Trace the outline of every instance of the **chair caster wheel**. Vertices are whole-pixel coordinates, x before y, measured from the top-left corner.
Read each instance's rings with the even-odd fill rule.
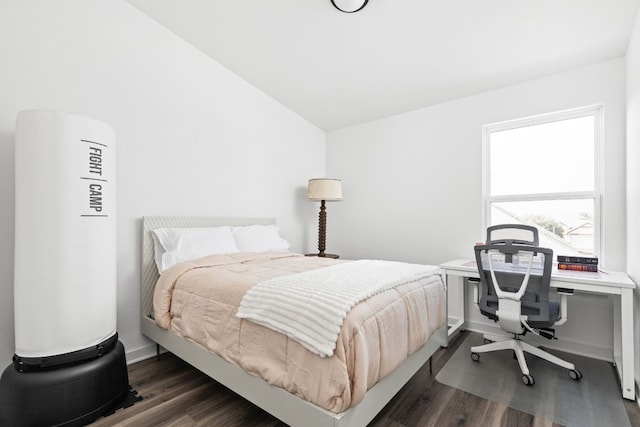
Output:
[[[478,353],[472,352],[471,355],[471,359],[476,362],[478,362],[480,358],[480,355]]]
[[[576,369],[571,369],[573,370],[569,370],[569,376],[572,380],[579,381],[581,380],[583,376],[581,372],[580,371]]]
[[[527,375],[523,375],[522,378],[523,383],[528,386],[533,386],[535,383],[534,377],[528,374]]]

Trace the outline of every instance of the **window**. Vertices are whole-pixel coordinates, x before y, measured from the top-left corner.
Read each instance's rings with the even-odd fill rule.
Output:
[[[555,255],[600,255],[601,216],[600,199],[601,194],[600,163],[602,106],[578,109],[483,126],[483,193],[484,207],[483,227],[505,223],[522,223],[536,226],[539,231],[541,246],[553,248]]]

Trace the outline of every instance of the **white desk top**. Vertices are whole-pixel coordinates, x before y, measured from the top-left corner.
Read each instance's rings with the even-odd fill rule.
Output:
[[[622,272],[605,271],[593,272],[561,271],[554,267],[552,273],[552,280],[556,282],[578,283],[602,286],[611,286],[621,288],[626,288],[635,289],[636,285],[628,276],[626,273]],[[465,259],[457,259],[440,264],[440,268],[444,270],[446,274],[468,276],[470,272],[473,276],[478,277],[478,273],[475,260]]]

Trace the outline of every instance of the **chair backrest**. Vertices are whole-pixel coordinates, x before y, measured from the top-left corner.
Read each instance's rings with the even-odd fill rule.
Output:
[[[481,286],[479,306],[482,313],[493,320],[498,320],[498,306],[499,296],[497,290],[508,294],[508,299],[516,299],[520,294],[521,312],[528,316],[528,321],[535,322],[551,322],[549,308],[549,292],[553,255],[552,249],[537,247],[538,239],[537,228],[517,224],[513,225],[490,227],[487,232],[487,245],[475,245],[475,255],[480,277]],[[509,235],[510,230],[515,232]]]
[[[498,225],[487,227],[487,235],[486,244],[496,244],[500,243],[507,244],[517,244],[537,246],[539,245],[538,231],[536,227],[520,224],[500,224]]]

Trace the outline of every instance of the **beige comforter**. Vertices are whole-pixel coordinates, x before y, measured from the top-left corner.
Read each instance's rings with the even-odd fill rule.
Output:
[[[344,261],[277,252],[218,255],[176,265],[165,272],[158,281],[154,296],[155,319],[159,326],[173,331],[203,346],[246,371],[337,414],[359,403],[368,389],[402,363],[406,357],[420,348],[436,330],[445,324],[446,301],[443,284],[439,275],[430,276],[424,280],[399,286],[373,296],[356,305],[344,320],[333,357],[322,358],[312,353],[296,342],[270,329],[236,317],[236,310],[245,292],[252,286],[262,280],[317,268]]]

